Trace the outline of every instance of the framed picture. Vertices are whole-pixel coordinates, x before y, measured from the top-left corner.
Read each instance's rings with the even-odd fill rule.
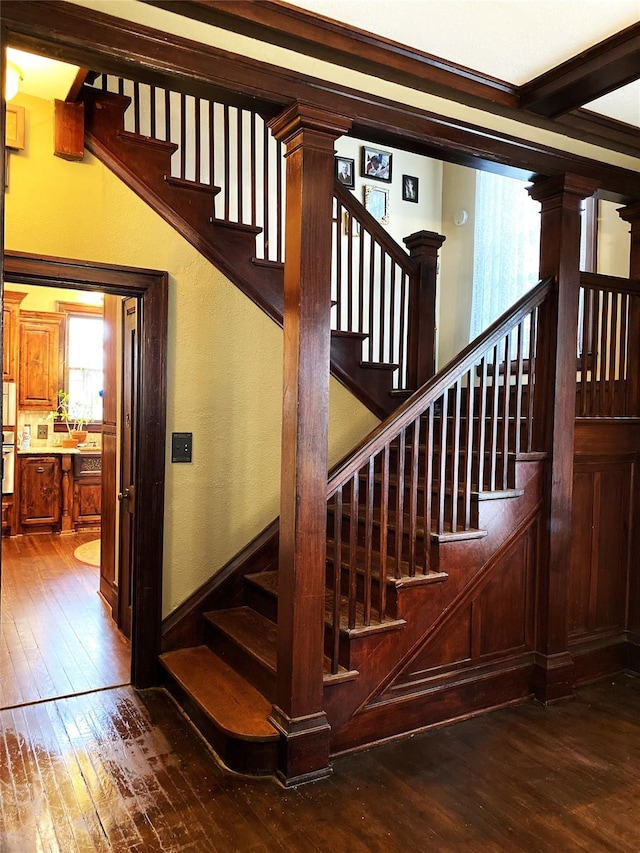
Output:
[[[367,211],[379,222],[387,224],[389,221],[389,190],[373,186],[364,186],[364,205]]]
[[[418,201],[418,178],[413,176],[403,175],[402,180],[402,199],[405,201],[417,203]]]
[[[24,107],[11,104],[6,104],[6,118],[5,143],[8,148],[20,150],[24,149],[25,141],[25,111]]]
[[[353,189],[355,185],[355,163],[354,159],[339,156],[335,156],[335,175],[338,181],[348,188]]]
[[[392,179],[392,154],[389,152],[365,146],[361,148],[361,176],[378,180],[390,183]]]

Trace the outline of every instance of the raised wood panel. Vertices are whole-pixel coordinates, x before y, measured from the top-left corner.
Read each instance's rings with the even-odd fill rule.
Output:
[[[61,479],[60,461],[58,457],[33,456],[35,457],[19,457],[20,485],[20,516],[19,520],[22,527],[46,526],[53,531],[59,524],[61,515],[60,487]]]
[[[576,464],[574,475],[574,497],[570,559],[569,632],[572,639],[585,638],[604,631],[623,630],[626,626],[626,597],[631,555],[630,540],[635,496],[634,487],[634,459],[606,461],[598,459],[593,461],[581,461]]]
[[[73,527],[94,526],[99,525],[101,520],[101,477],[94,477],[86,480],[74,480],[73,489]]]
[[[65,315],[61,313],[49,312],[29,312],[21,311],[20,316],[20,369],[18,389],[18,405],[22,409],[51,411],[57,408],[57,393],[61,385],[61,376]]]

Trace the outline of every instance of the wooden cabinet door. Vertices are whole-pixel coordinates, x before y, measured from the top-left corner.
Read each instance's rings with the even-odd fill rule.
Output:
[[[19,306],[27,293],[5,290],[3,301],[3,381],[15,381],[17,377],[19,328]]]
[[[29,312],[21,311],[20,316],[20,366],[18,391],[19,407],[25,409],[50,411],[57,408],[57,393],[62,384],[62,361],[65,315],[61,313],[47,312]]]
[[[101,519],[101,477],[91,477],[90,478],[74,480],[73,491],[73,523],[74,529],[84,526],[99,526]]]
[[[55,525],[59,523],[61,515],[60,488],[61,477],[60,462],[57,457],[33,456],[20,457],[20,524],[24,526],[47,525]]]

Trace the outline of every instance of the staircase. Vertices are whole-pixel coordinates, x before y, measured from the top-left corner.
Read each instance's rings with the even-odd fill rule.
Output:
[[[327,525],[324,623],[323,708],[331,728],[331,756],[530,696],[533,691],[538,536],[541,516],[544,456],[534,450],[534,422],[538,315],[550,292],[550,281],[541,283],[427,384],[413,371],[408,319],[414,314],[420,265],[393,241],[346,190],[336,183],[334,197],[331,371],[384,421],[330,474],[327,485]],[[280,151],[255,114],[179,96],[179,132],[175,132],[174,94],[149,87],[147,107],[139,86],[118,82],[117,91],[85,90],[87,147],[277,322],[282,323],[284,191]],[[284,745],[272,711],[277,692],[278,541],[276,525],[195,598],[183,623],[166,636],[161,661],[167,686],[229,767],[239,772],[274,774]],[[211,142],[222,128],[222,158],[203,159],[200,145],[188,157],[188,114]],[[244,151],[252,162],[262,149],[262,166],[243,171]],[[232,124],[236,157],[229,157]],[[256,201],[275,197],[275,209]],[[395,328],[388,315],[401,318]]]
[[[284,192],[283,152],[258,114],[104,76],[101,80],[105,88],[84,86],[86,146],[94,154],[278,324],[283,324]],[[405,327],[411,301],[416,299],[419,263],[413,260],[348,191],[336,181],[334,198],[331,368],[333,375],[381,419],[391,413],[417,383],[417,376],[410,376],[408,331]],[[215,155],[205,161],[199,145],[193,145],[193,134],[204,135]],[[389,300],[396,305],[396,312],[387,311]],[[429,347],[422,331],[421,345]],[[344,233],[343,222],[348,222],[348,234]],[[254,167],[242,167],[245,160]],[[435,300],[435,262],[433,268]]]
[[[532,451],[536,321],[550,286],[546,281],[387,419],[328,478],[325,612],[324,707],[332,729],[331,752],[337,755],[383,739],[529,695],[533,660],[533,601],[536,580],[535,555],[541,507],[543,455]],[[276,772],[280,735],[270,721],[277,685],[277,541],[272,535],[216,591],[214,608],[202,607],[198,632],[190,647],[167,650],[161,657],[167,685],[231,769],[267,774]],[[497,612],[505,622],[500,641],[491,648],[481,621],[494,619]]]

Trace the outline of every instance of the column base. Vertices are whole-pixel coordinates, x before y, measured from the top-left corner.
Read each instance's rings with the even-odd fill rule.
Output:
[[[536,654],[534,673],[534,693],[537,700],[545,704],[549,704],[570,698],[573,694],[574,672],[574,659],[568,651],[552,655]]]
[[[290,718],[278,707],[274,705],[268,719],[281,734],[277,775],[280,781],[287,787],[295,786],[327,777],[332,773],[329,758],[331,728],[324,712],[297,718]]]

